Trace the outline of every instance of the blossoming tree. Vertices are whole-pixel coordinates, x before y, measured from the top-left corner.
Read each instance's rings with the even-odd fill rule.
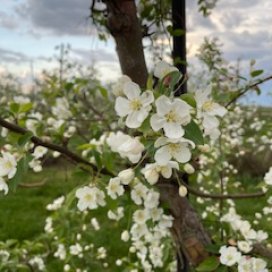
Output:
[[[2,269],[36,269],[42,271],[48,269],[47,261],[51,256],[61,264],[60,271],[179,271],[187,269],[182,260],[187,260],[191,268],[197,271],[270,271],[272,251],[266,243],[269,237],[267,232],[256,227],[237,212],[234,199],[252,199],[264,197],[269,205],[263,209],[263,214],[272,214],[270,191],[272,168],[266,173],[260,186],[252,192],[242,192],[239,184],[233,193],[232,181],[238,171],[228,160],[228,153],[253,142],[240,140],[245,129],[239,130],[230,123],[238,117],[240,122],[246,122],[241,113],[244,109],[235,104],[238,98],[271,77],[260,78],[261,72],[251,71],[251,82],[246,83],[235,91],[219,97],[220,89],[211,84],[204,88],[176,96],[176,92],[184,81],[184,77],[177,68],[164,61],[158,61],[149,76],[144,62],[139,25],[134,1],[105,1],[109,10],[110,30],[115,39],[122,69],[126,73],[108,90],[83,78],[76,77],[55,83],[53,78],[42,87],[36,100],[21,96],[16,96],[8,100],[4,95],[1,99],[0,123],[1,131],[0,188],[6,195],[10,188],[20,185],[22,175],[30,168],[35,172],[43,171],[43,157],[48,156],[56,157],[63,156],[75,163],[75,170],[82,184],[67,195],[54,200],[46,208],[54,214],[47,218],[45,226],[46,240],[50,246],[46,247],[38,243],[24,245],[20,249],[5,251],[0,252]],[[218,218],[217,223],[205,227],[191,199],[186,197],[188,193],[194,196],[197,203],[207,205],[203,210],[202,219],[209,213]],[[271,131],[268,137],[266,128],[262,141],[271,146]],[[257,120],[250,129],[260,131],[267,123],[259,124]],[[95,245],[95,241],[101,231],[104,244]],[[184,182],[188,176],[196,180],[196,186]],[[112,237],[117,237],[118,243],[111,244]],[[212,185],[209,189],[205,188],[206,183]],[[97,221],[98,214],[104,219]],[[125,54],[124,46],[130,52]]]

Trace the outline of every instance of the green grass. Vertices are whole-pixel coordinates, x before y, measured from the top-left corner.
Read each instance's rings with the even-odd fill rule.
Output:
[[[48,167],[40,173],[32,173],[23,178],[22,182],[27,184],[34,183],[46,182],[43,186],[31,188],[26,188],[18,187],[16,192],[11,192],[6,196],[1,195],[0,200],[0,240],[13,239],[23,240],[32,238],[38,235],[43,231],[45,219],[48,214],[45,208],[47,204],[51,203],[53,199],[69,192],[74,186],[78,185],[77,181],[73,180],[69,175],[67,166],[60,166],[56,167]]]

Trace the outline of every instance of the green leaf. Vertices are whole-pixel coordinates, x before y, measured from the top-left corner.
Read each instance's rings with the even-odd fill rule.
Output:
[[[196,145],[203,145],[204,143],[203,133],[202,132],[198,125],[193,121],[192,121],[186,126],[185,127],[185,135],[184,137],[188,139],[193,141]]]
[[[147,90],[152,90],[153,88],[153,76],[150,74],[149,74],[146,86]]]
[[[21,104],[19,108],[19,113],[25,113],[31,110],[32,108],[32,103],[28,103],[24,104]]]
[[[28,154],[21,158],[17,165],[17,170],[15,176],[8,182],[11,184],[11,188],[14,190],[16,189],[18,185],[21,181],[25,173],[27,172],[28,168],[28,163],[31,161],[32,157],[30,154]]]
[[[213,256],[209,257],[202,262],[196,269],[196,271],[201,272],[206,272],[219,271],[217,270],[216,270],[220,264],[219,259],[217,257]]]
[[[181,73],[179,71],[175,71],[170,73],[165,77],[170,77],[170,83],[169,88],[171,94],[173,92],[176,85],[177,85],[181,78]]]
[[[196,102],[193,94],[187,93],[185,94],[183,94],[179,97],[186,102],[191,106],[195,108],[196,108]]]
[[[13,113],[18,113],[19,112],[20,104],[16,103],[11,103],[10,106],[10,111]]]
[[[108,97],[108,93],[107,89],[106,89],[101,86],[99,86],[98,89],[103,97],[107,99]]]
[[[18,142],[17,142],[20,147],[24,146],[27,142],[29,142],[31,138],[33,135],[33,133],[29,131],[30,132],[28,132],[20,137],[18,140]]]
[[[260,75],[265,71],[262,70],[255,70],[250,73],[251,77],[256,77]]]

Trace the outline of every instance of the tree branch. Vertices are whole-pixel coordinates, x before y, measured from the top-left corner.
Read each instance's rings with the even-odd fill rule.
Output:
[[[91,167],[93,171],[101,173],[106,175],[113,176],[113,173],[112,173],[106,169],[98,169],[97,166],[91,163],[80,156],[74,153],[65,147],[60,146],[43,140],[40,138],[36,136],[32,136],[31,138],[31,142],[38,146],[42,146],[54,151],[56,151],[64,155],[70,159],[77,163],[81,163],[83,164]],[[1,126],[15,133],[23,135],[30,132],[30,131],[15,124],[13,124],[7,121],[2,118],[0,118],[0,126]]]
[[[210,194],[204,193],[190,186],[179,178],[178,174],[176,172],[176,176],[180,184],[181,183],[186,187],[189,193],[193,194],[193,195],[205,198],[218,199],[242,199],[253,198],[257,198],[265,196],[266,194],[265,192],[261,192],[242,194],[228,194],[224,195],[220,194]]]
[[[267,77],[259,80],[258,81],[243,88],[239,89],[239,93],[227,103],[225,107],[228,108],[242,96],[246,93],[251,89],[255,88],[259,85],[270,80],[272,80],[272,75],[271,75]]]

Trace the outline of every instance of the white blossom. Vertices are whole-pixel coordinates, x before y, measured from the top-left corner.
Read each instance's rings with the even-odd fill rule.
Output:
[[[156,151],[155,156],[155,161],[161,164],[165,164],[171,160],[173,158],[177,161],[181,163],[185,163],[189,161],[191,158],[191,152],[189,148],[190,144],[194,149],[195,145],[192,141],[191,141],[184,138],[174,139],[170,139],[165,137],[161,137],[156,140],[155,144],[155,148],[161,147]]]
[[[119,195],[120,196],[124,194],[124,188],[119,177],[114,177],[116,178],[111,178],[107,187],[106,186],[107,192],[107,193],[112,199],[116,199]]]
[[[140,159],[142,155],[142,153],[144,149],[144,145],[141,143],[137,137],[135,138],[125,134],[123,132],[119,131],[116,133],[110,133],[109,137],[107,139],[107,143],[110,147],[113,152],[115,152],[119,153],[122,158],[127,158],[133,163],[137,163]]]
[[[66,256],[66,250],[64,244],[59,244],[57,250],[54,254],[54,257],[59,258],[61,260],[65,260]]]
[[[172,100],[167,97],[163,95],[157,99],[155,103],[156,105],[157,113],[152,116],[150,122],[151,126],[154,131],[158,131],[163,128],[165,136],[171,138],[175,138],[173,139],[179,138],[183,136],[185,132],[182,126],[186,125],[190,122],[191,118],[190,111],[191,107],[187,103],[180,99],[176,98]]]
[[[220,256],[220,260],[221,264],[223,264],[227,266],[232,266],[239,262],[239,261],[241,257],[241,253],[237,251],[237,248],[232,246],[226,247],[228,246],[222,246],[219,251],[221,255]]]
[[[127,115],[126,122],[126,126],[130,128],[136,128],[140,127],[143,121],[147,118],[148,114],[151,109],[151,105],[150,104],[154,101],[154,97],[152,91],[146,91],[141,94],[140,87],[135,83],[131,82],[127,82],[124,86],[123,90],[126,97],[120,97],[122,96],[117,97],[115,104],[115,109],[117,113],[120,117],[126,117]]]
[[[270,167],[269,171],[265,174],[264,179],[265,183],[268,185],[272,185],[272,167]]]
[[[202,119],[202,122],[204,129],[205,134],[210,136],[212,139],[216,139],[220,136],[220,131],[218,129],[219,125],[219,121],[216,116],[223,117],[227,112],[227,110],[222,106],[217,103],[216,103],[210,99],[211,91],[209,87],[208,89],[207,89],[203,91],[197,91],[195,94],[195,98],[197,105],[197,112],[198,118]]]
[[[172,169],[179,169],[178,163],[174,161],[169,161],[165,164],[161,164],[157,163],[146,164],[144,168],[143,168],[141,172],[144,174],[146,180],[152,185],[154,185],[159,179],[159,175],[161,174],[164,178],[169,179],[172,175]]]
[[[79,200],[77,206],[81,212],[87,209],[94,209],[98,208],[99,204],[101,206],[105,206],[105,196],[104,192],[95,187],[84,186],[83,188],[79,188],[76,192],[76,196]]]
[[[129,82],[131,82],[131,80],[128,76],[124,75],[122,75],[112,87],[112,93],[116,96],[123,96],[124,94],[124,85]]]
[[[154,76],[160,79],[162,79],[167,75],[172,72],[177,71],[179,70],[174,66],[169,65],[168,63],[162,60],[155,65],[154,74]]]
[[[2,177],[7,176],[9,180],[15,176],[17,169],[17,162],[14,156],[11,154],[7,152],[2,152],[2,157],[0,157],[0,177]]]

